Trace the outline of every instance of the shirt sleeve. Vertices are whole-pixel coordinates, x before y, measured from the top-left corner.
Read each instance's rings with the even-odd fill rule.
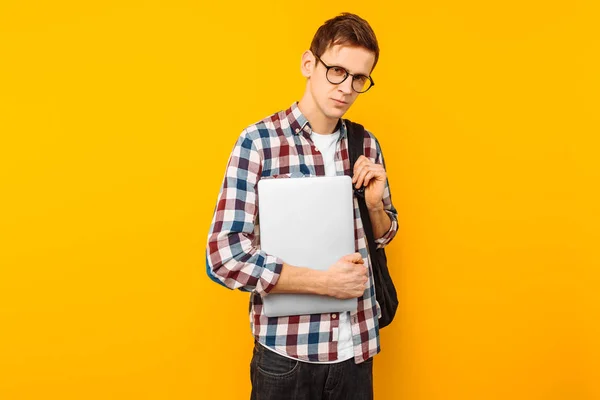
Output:
[[[255,228],[258,209],[256,187],[262,171],[262,158],[253,141],[249,137],[245,129],[238,139],[229,158],[224,179],[221,187],[208,237],[207,252],[207,262],[211,274],[229,288],[245,291],[255,291],[261,295],[265,295],[277,284],[284,261],[260,250],[258,232]]]
[[[383,236],[375,240],[378,249],[387,246],[395,236],[398,230],[398,214],[391,201],[391,194],[389,186],[389,180],[386,179],[386,183],[383,197],[384,209],[390,218],[391,222],[391,227]],[[376,149],[376,163],[383,165],[385,169],[385,163],[379,142],[375,139]]]

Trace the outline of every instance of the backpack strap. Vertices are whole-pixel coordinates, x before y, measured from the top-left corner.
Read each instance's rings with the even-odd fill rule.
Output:
[[[350,176],[352,176],[354,165],[359,157],[364,154],[364,142],[365,130],[363,126],[357,123],[352,122],[346,118],[345,120],[348,137],[348,147],[350,163]],[[368,247],[371,254],[375,254],[377,247],[375,240],[368,210],[364,196],[364,186],[358,190],[353,186],[354,193],[357,198]]]
[[[361,124],[355,123],[347,119],[344,119],[347,128],[349,157],[350,165],[350,175],[352,178],[354,165],[359,157],[364,154],[364,141],[365,129]],[[360,198],[364,198],[364,187],[357,189],[353,187],[354,193]]]
[[[347,119],[344,119],[347,128],[348,140],[348,147],[350,163],[350,175],[353,176],[353,169],[354,165],[357,160],[363,153],[365,129],[362,125],[353,122]]]

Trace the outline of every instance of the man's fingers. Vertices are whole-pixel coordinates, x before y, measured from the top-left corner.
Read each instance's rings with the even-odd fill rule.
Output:
[[[360,253],[353,253],[342,257],[342,260],[349,262],[356,263],[360,263],[360,264],[364,263],[364,261]]]
[[[360,172],[370,161],[363,155],[361,155],[357,160],[353,168],[353,181],[354,183],[356,179],[360,173]]]
[[[365,179],[366,175],[370,172],[370,168],[366,166],[360,169],[356,175],[356,180],[355,185],[356,189],[366,185]]]
[[[366,162],[370,162],[369,161],[366,156],[362,155],[356,160],[356,161],[354,165],[354,171],[361,166]]]
[[[369,183],[372,178],[373,178],[375,174],[373,171],[369,171],[365,174],[364,179],[364,186],[368,186]]]
[[[362,186],[367,186],[372,178],[377,178],[385,176],[385,171],[382,165],[370,163],[368,164],[362,165],[356,168],[355,169],[352,181],[356,188],[360,188]]]

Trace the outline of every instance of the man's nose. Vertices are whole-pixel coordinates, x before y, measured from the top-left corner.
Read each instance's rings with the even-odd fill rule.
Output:
[[[352,76],[348,76],[348,78],[338,85],[339,90],[343,93],[346,94],[351,94],[353,90],[352,87],[353,78]]]

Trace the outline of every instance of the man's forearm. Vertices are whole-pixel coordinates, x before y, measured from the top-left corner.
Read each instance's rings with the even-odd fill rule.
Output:
[[[316,270],[304,267],[297,267],[284,263],[278,280],[275,286],[271,289],[270,293],[299,293],[318,294],[323,295],[327,294],[327,288],[325,271]]]
[[[389,216],[385,210],[384,210],[383,206],[373,209],[369,209],[369,215],[373,231],[374,238],[378,239],[382,237],[390,230],[392,222]]]

